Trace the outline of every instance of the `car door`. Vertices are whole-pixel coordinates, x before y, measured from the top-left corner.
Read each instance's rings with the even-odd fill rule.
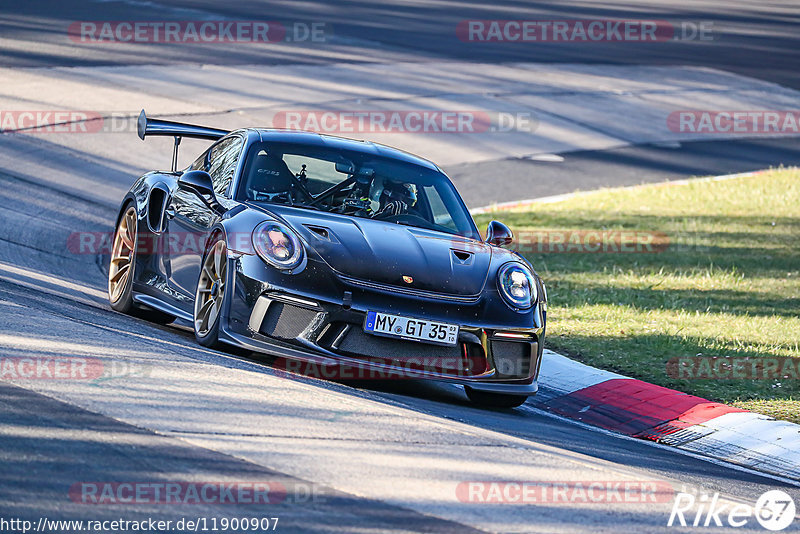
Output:
[[[204,245],[209,235],[212,226],[219,216],[195,193],[178,186],[171,199],[167,214],[168,263],[167,272],[171,287],[180,294],[179,299],[184,303],[181,307],[190,311],[201,266]],[[230,187],[244,144],[243,138],[239,134],[224,138],[216,143],[191,166],[191,170],[205,170],[210,174],[217,197],[222,201],[230,197]]]

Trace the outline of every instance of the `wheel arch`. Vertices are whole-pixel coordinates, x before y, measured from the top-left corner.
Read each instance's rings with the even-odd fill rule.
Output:
[[[228,232],[225,226],[219,222],[214,224],[211,228],[204,244],[203,253],[203,259],[208,252],[210,248],[216,241],[219,236],[222,236],[226,244],[226,248],[230,250],[230,244],[228,238]]]
[[[164,193],[164,201],[162,205],[162,210],[166,208],[166,202],[173,193],[176,181],[176,177],[171,175],[164,174],[157,171],[151,171],[139,177],[122,199],[115,223],[115,228],[119,223],[120,219],[126,207],[129,203],[133,203],[137,212],[137,216],[140,221],[143,220],[147,225],[147,219],[149,204],[151,197],[152,191],[155,187]],[[148,229],[152,230],[148,225]]]

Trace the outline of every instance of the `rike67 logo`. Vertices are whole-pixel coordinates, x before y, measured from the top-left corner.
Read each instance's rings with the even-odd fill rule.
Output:
[[[791,496],[782,490],[770,490],[761,495],[754,506],[720,501],[720,497],[717,492],[710,497],[706,494],[696,495],[692,493],[678,492],[675,498],[667,526],[720,527],[743,527],[747,525],[752,526],[753,518],[765,529],[772,531],[782,531],[791,525],[795,519],[796,509],[795,503]]]

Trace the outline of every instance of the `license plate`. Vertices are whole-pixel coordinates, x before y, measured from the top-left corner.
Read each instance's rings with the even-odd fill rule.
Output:
[[[451,324],[438,322],[405,317],[376,312],[367,312],[364,328],[365,332],[377,335],[407,339],[445,345],[456,345],[458,336],[459,326]]]

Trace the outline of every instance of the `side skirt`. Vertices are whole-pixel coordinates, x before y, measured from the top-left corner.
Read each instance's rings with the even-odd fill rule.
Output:
[[[133,296],[133,300],[138,303],[175,316],[180,319],[187,321],[191,324],[193,321],[192,315],[176,307],[166,303],[152,296],[135,293]]]

